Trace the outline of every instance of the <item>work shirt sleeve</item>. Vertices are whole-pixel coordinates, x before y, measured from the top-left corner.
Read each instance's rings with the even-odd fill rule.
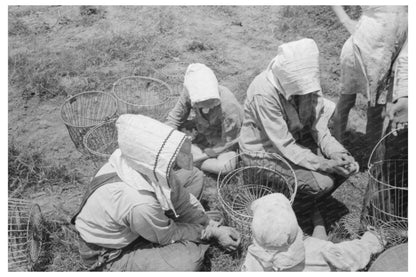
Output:
[[[209,220],[201,204],[194,196],[187,192],[185,188],[179,184],[175,176],[171,181],[177,184],[171,184],[172,190],[171,195],[171,199],[178,217],[173,219],[167,216],[155,198],[150,204],[136,206],[132,211],[131,218],[132,226],[137,233],[149,241],[158,243],[164,245],[177,241],[186,240],[196,242],[201,242],[202,232],[208,224]]]
[[[365,267],[370,261],[371,255],[379,253],[384,249],[378,238],[373,234],[369,232],[366,232],[361,239],[357,239],[334,244],[333,243],[329,244],[322,250],[322,254],[327,263],[334,267],[338,270],[345,271],[356,271]]]
[[[328,127],[329,120],[334,112],[335,108],[335,103],[322,97],[320,101],[322,101],[323,108],[322,108],[320,113],[317,117],[315,124],[312,129],[312,134],[317,144],[320,148],[322,152],[325,156],[329,158],[331,154],[339,152],[342,153],[348,153],[348,151],[332,136]]]
[[[176,212],[178,216],[175,220],[175,222],[192,223],[204,225],[204,226],[208,224],[209,220],[208,216],[206,214],[204,209],[201,204],[196,197],[187,191],[180,183],[176,176],[177,175],[173,175],[172,182],[175,182],[175,184],[171,184],[172,189],[171,196],[171,200]]]
[[[166,216],[156,199],[155,199],[153,203],[147,203],[133,207],[130,213],[130,228],[139,235],[149,241],[163,245],[171,244],[177,241],[181,241],[185,240],[195,242],[201,242],[202,231],[206,228],[202,225],[193,223],[176,222],[172,219]]]
[[[275,147],[285,158],[298,165],[314,171],[318,170],[319,166],[319,162],[321,158],[316,155],[309,149],[297,144],[295,139],[289,131],[287,124],[283,116],[282,107],[272,99],[260,95],[254,97],[252,102],[253,108],[260,122],[261,127]]]
[[[191,110],[191,104],[188,93],[187,93],[185,89],[184,89],[181,94],[173,109],[170,111],[167,117],[167,121],[164,123],[176,129],[187,120]]]

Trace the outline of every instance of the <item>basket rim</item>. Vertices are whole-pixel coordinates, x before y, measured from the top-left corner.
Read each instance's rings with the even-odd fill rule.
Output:
[[[112,93],[116,99],[116,100],[128,105],[130,105],[136,107],[153,107],[165,104],[166,103],[170,100],[173,95],[173,91],[169,85],[165,82],[159,79],[151,77],[145,76],[128,76],[119,79],[115,82],[113,84],[112,89]],[[167,88],[169,92],[169,94],[163,102],[152,105],[142,105],[129,102],[123,99],[115,92],[115,88],[118,84],[120,82],[127,79],[144,79],[151,80],[157,82],[161,84]]]
[[[250,219],[254,218],[253,217],[253,216],[238,213],[229,206],[220,194],[218,194],[220,204],[222,205],[224,210],[228,212],[226,213],[230,216],[236,217],[235,218],[235,220],[239,221],[241,223],[250,223]],[[258,185],[252,184],[252,186],[254,186],[268,188],[267,186],[262,185]],[[243,219],[237,218],[239,217],[245,218]],[[247,220],[244,220],[245,219]]]
[[[230,159],[229,159],[228,163],[236,159],[240,160],[238,159],[244,155],[259,155],[259,157],[263,156],[268,155],[272,156],[283,162],[290,170],[292,174],[294,183],[293,188],[293,192],[291,196],[291,200],[290,198],[289,200],[292,205],[296,196],[298,184],[297,181],[297,177],[294,170],[290,164],[282,157],[279,155],[275,153],[266,152],[260,151],[245,151],[239,153]],[[220,191],[219,191],[222,186],[222,184],[227,177],[227,176],[231,174],[239,169],[249,168],[253,168],[254,167],[269,170],[275,172],[277,172],[280,177],[281,173],[273,169],[263,166],[253,165],[249,165],[247,166],[239,167],[230,171],[221,179],[222,174],[223,170],[226,170],[226,167],[225,167],[219,171],[217,178],[217,194],[220,198]],[[287,179],[282,176],[285,180]]]
[[[113,118],[106,121],[100,123],[93,127],[89,130],[87,132],[84,136],[83,139],[83,144],[87,151],[91,153],[89,154],[92,154],[101,158],[108,158],[112,155],[110,154],[104,154],[91,149],[88,145],[87,140],[90,135],[96,130],[106,124],[112,123],[117,121],[118,118]]]
[[[75,125],[72,123],[66,121],[63,116],[63,110],[66,104],[72,99],[79,96],[87,94],[102,94],[110,97],[113,101],[114,109],[114,113],[113,113],[109,116],[112,117],[117,113],[117,100],[112,94],[101,91],[85,91],[87,92],[83,92],[73,95],[65,100],[63,104],[61,105],[60,110],[60,116],[65,125],[76,128],[86,128],[96,126],[97,124],[84,125],[80,126]]]
[[[30,252],[29,246],[28,248],[27,248],[29,260],[30,260],[31,266],[39,259],[39,255],[41,252],[43,243],[42,240],[39,240],[39,247],[36,252],[37,252],[36,254],[37,258],[35,260],[31,259],[33,258]],[[38,211],[41,219],[42,221],[43,219],[40,207],[37,203],[33,203],[30,208],[29,217],[31,218],[33,214],[32,213],[34,210],[35,209]],[[30,223],[27,224],[27,229],[26,234],[27,232],[27,237],[29,237],[29,231]]]
[[[389,159],[385,160],[381,160],[373,163],[374,164],[369,165],[368,172],[369,177],[376,182],[385,186],[388,188],[392,189],[407,190],[409,189],[405,187],[399,187],[388,184],[382,181],[377,179],[372,173],[372,169],[376,166],[382,164],[380,163],[389,162],[398,162],[396,161],[403,162],[408,162],[408,159]]]

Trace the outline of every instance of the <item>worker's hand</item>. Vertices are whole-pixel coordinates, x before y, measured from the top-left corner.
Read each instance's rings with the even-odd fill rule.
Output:
[[[397,100],[396,103],[392,104],[390,108],[387,113],[387,115],[391,121],[391,128],[392,130],[397,129],[399,130],[404,128],[407,125],[408,121],[408,98],[406,97],[402,97]],[[397,132],[393,132],[393,135],[397,136]]]
[[[330,156],[331,159],[342,162],[343,161],[347,161],[349,163],[354,163],[355,161],[353,157],[347,153],[339,152],[334,152],[336,153],[332,153]]]
[[[215,150],[214,148],[206,148],[204,151],[204,153],[208,155],[209,157],[214,158],[218,156],[219,155]]]
[[[241,238],[239,232],[234,229],[235,228],[225,226],[221,226],[214,229],[214,236],[217,240],[220,245],[228,251],[235,251],[239,245],[241,240]]]
[[[321,162],[320,163],[319,170],[325,172],[329,173],[333,173],[346,177],[348,177],[350,174],[349,170],[344,167],[350,163],[347,161],[339,161],[332,159],[328,159],[322,158]]]
[[[348,162],[348,164],[343,166],[344,167],[342,168],[346,170],[341,170],[343,172],[339,175],[347,174],[348,176],[359,171],[359,166],[358,164],[352,156],[347,153],[339,152],[335,152],[337,153],[332,153],[330,156],[330,158],[339,162]]]

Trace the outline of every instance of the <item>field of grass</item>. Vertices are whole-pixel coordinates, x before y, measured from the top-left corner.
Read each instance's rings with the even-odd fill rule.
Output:
[[[213,69],[220,83],[230,89],[242,104],[248,87],[255,76],[263,70],[275,55],[279,44],[306,37],[312,38],[317,42],[321,55],[321,82],[324,94],[335,102],[339,94],[339,56],[342,46],[348,35],[328,6],[254,6],[177,6],[173,7],[141,6],[9,6],[8,74],[9,86],[8,96],[9,116],[9,193],[32,200],[40,205],[44,215],[47,237],[44,254],[39,265],[34,270],[51,271],[71,271],[86,270],[80,266],[74,235],[66,221],[79,204],[85,186],[95,170],[95,164],[76,150],[60,117],[60,106],[67,97],[84,91],[97,90],[110,92],[114,82],[120,78],[134,75],[155,76],[156,72],[168,68],[177,68],[176,75],[182,76],[185,64],[193,62],[204,63]],[[362,172],[351,178],[334,193],[332,203],[323,208],[329,229],[345,213],[360,209],[362,193],[365,188],[366,178],[363,167]],[[209,250],[210,269],[214,271],[234,271],[239,269],[244,251],[231,254],[225,253],[216,246]],[[365,126],[365,100],[361,99],[351,115],[355,120],[350,120],[354,135],[359,137]],[[204,200],[210,209],[220,209],[216,194],[215,176],[207,176]],[[358,140],[348,146],[364,166],[367,157]],[[352,17],[360,16],[360,7],[346,7]],[[333,213],[325,212],[331,210],[340,211]],[[307,219],[303,225],[308,226]]]

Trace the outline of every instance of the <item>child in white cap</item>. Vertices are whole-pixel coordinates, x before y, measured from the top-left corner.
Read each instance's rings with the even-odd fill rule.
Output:
[[[304,239],[303,233],[299,226],[295,215],[289,201],[283,194],[275,193],[263,197],[253,202],[251,209],[253,210],[253,220],[251,225],[253,237],[253,242],[248,248],[247,254],[244,263],[242,267],[242,271],[356,271],[365,267],[370,260],[371,255],[383,251],[383,246],[377,236],[370,232],[366,232],[360,239],[338,243],[336,244],[313,236]]]

